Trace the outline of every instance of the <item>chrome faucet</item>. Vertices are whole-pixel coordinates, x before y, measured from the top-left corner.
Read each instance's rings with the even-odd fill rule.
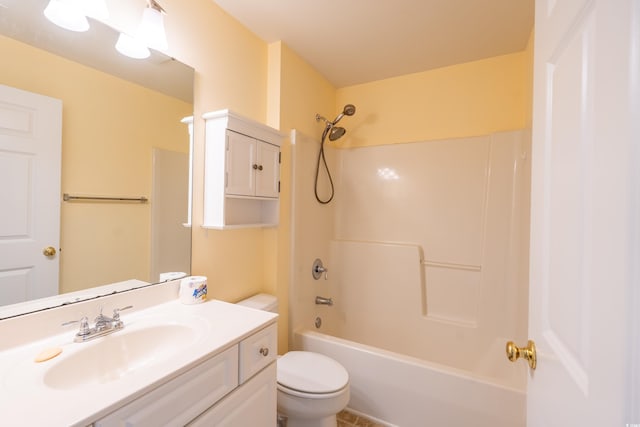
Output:
[[[315,304],[321,305],[325,305],[332,306],[333,304],[332,298],[326,298],[324,297],[316,296],[315,300]]]
[[[85,342],[101,336],[105,336],[124,328],[124,324],[120,318],[120,312],[133,307],[132,305],[121,308],[114,308],[112,317],[105,316],[102,312],[102,307],[100,308],[100,312],[96,318],[94,327],[90,327],[87,315],[83,316],[80,320],[76,320],[63,323],[62,326],[78,323],[80,324],[79,330],[75,335],[74,342]]]

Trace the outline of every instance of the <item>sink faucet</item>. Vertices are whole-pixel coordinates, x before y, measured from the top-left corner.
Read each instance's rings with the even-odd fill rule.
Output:
[[[120,312],[133,307],[132,305],[121,308],[114,308],[112,317],[109,317],[102,314],[102,306],[98,315],[95,319],[95,326],[90,328],[88,317],[84,316],[79,320],[76,320],[63,323],[62,326],[79,323],[80,327],[74,338],[74,342],[85,342],[95,338],[107,335],[122,329],[125,326],[120,318]]]

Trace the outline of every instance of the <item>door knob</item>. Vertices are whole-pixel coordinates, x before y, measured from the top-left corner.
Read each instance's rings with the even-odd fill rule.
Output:
[[[523,359],[527,360],[529,365],[531,369],[535,369],[537,364],[536,348],[534,341],[530,340],[529,339],[527,347],[519,347],[515,345],[512,341],[506,342],[506,351],[507,357],[511,362],[515,362],[518,358],[522,357]]]
[[[47,257],[52,257],[56,254],[56,250],[54,247],[50,246],[43,249],[43,254]]]

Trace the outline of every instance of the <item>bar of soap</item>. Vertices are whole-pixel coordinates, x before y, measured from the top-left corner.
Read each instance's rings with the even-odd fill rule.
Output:
[[[62,349],[58,347],[51,347],[53,348],[48,348],[42,351],[35,357],[34,361],[37,363],[43,362],[51,359],[59,355],[62,351]]]

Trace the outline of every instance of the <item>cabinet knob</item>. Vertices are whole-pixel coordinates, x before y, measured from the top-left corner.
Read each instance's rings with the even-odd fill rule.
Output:
[[[258,165],[257,164],[253,164],[252,167],[254,170],[258,169]]]
[[[259,351],[260,354],[266,357],[269,353],[269,349],[266,347],[261,347]]]
[[[263,166],[262,165],[258,165],[258,170],[262,171],[263,170]]]

